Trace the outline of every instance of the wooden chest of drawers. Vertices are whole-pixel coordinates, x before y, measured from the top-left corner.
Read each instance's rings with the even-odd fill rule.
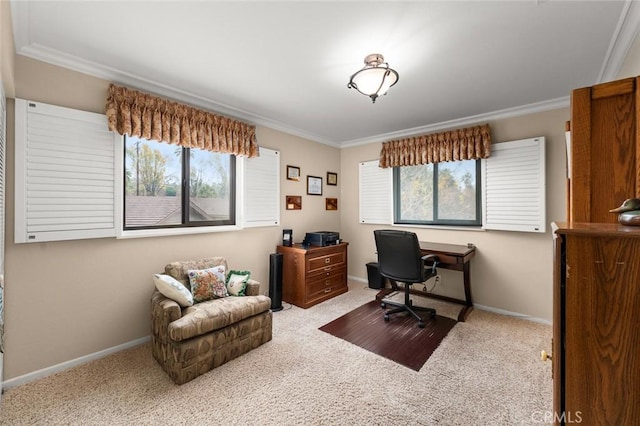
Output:
[[[284,301],[303,308],[307,308],[348,291],[347,280],[347,249],[348,243],[342,243],[337,245],[322,247],[310,246],[306,247],[296,243],[292,247],[282,246],[277,246],[277,252],[283,254],[283,284],[282,295]]]

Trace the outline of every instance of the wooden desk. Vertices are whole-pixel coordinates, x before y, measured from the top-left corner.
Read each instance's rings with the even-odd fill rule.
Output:
[[[438,261],[437,268],[455,270],[463,272],[463,277],[465,296],[465,300],[450,297],[417,290],[412,288],[410,292],[412,294],[442,300],[453,303],[464,305],[458,316],[458,321],[464,322],[473,308],[471,288],[470,261],[475,255],[477,249],[472,245],[458,245],[428,242],[420,241],[420,248],[423,255],[432,254],[438,257]],[[400,290],[397,284],[394,280],[389,280],[392,288],[383,288],[376,296],[376,300],[380,300],[392,292]]]

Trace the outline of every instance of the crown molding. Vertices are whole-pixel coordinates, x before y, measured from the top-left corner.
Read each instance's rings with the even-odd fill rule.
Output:
[[[222,114],[257,125],[266,127],[316,142],[338,148],[344,148],[373,143],[462,126],[483,121],[514,117],[539,112],[566,107],[569,105],[569,97],[560,98],[537,103],[428,125],[347,141],[341,143],[328,140],[319,136],[271,119],[236,108],[229,105],[214,101],[188,91],[180,90],[164,84],[113,68],[82,59],[65,53],[36,44],[31,45],[20,48],[18,54],[58,66],[131,87]]]
[[[305,139],[337,148],[346,148],[459,127],[486,121],[508,118],[567,107],[569,106],[569,96],[527,105],[486,113],[368,137],[340,142],[332,141],[320,136],[272,119],[219,102],[208,99],[199,95],[129,73],[36,44],[30,44],[29,33],[29,2],[14,0],[11,2],[12,18],[14,23],[14,38],[17,54],[121,84],[152,93],[222,114],[257,125],[266,127]],[[621,16],[601,73],[601,79],[612,79],[619,70],[640,25],[640,2],[627,1]]]
[[[598,78],[597,83],[612,81],[616,79],[620,71],[626,57],[637,35],[640,28],[640,2],[627,0],[624,7],[613,35]]]
[[[462,126],[473,125],[493,120],[505,119],[563,108],[570,106],[570,96],[563,97],[517,107],[495,111],[432,124],[379,135],[368,138],[358,139],[344,142],[340,145],[345,148],[397,139],[462,127]]]
[[[221,114],[256,125],[264,126],[316,142],[337,147],[340,145],[316,135],[290,126],[284,123],[219,102],[204,97],[188,91],[178,89],[162,83],[148,79],[107,66],[73,56],[60,51],[37,44],[31,44],[20,49],[17,54],[75,71],[151,93]]]

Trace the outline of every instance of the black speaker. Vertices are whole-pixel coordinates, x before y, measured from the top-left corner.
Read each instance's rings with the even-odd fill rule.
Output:
[[[272,253],[270,256],[269,290],[269,296],[271,299],[271,311],[278,311],[282,310],[282,275],[283,255],[280,253]]]

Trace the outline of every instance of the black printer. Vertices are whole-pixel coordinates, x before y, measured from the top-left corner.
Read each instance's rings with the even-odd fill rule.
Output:
[[[322,246],[320,247],[326,246],[335,245],[339,243],[339,232],[323,231],[317,231],[313,232],[306,233],[303,243],[305,245]]]

